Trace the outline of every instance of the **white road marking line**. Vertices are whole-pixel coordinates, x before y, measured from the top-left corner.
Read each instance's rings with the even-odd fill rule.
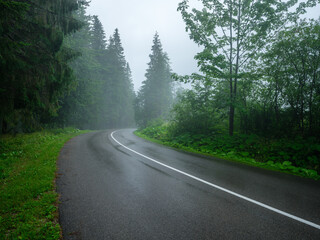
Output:
[[[293,215],[280,210],[260,202],[252,199],[219,186],[192,175],[167,165],[149,157],[142,154],[124,145],[114,138],[113,134],[118,131],[113,131],[110,136],[115,142],[123,147],[128,150],[153,162],[186,176],[198,181],[215,188],[225,192],[242,199],[272,211],[287,217],[305,224],[320,230],[320,225],[314,223],[309,221]]]

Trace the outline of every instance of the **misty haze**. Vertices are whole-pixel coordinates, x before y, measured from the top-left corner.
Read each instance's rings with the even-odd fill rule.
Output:
[[[320,239],[320,0],[314,0],[117,0],[63,0],[59,1],[39,0],[0,0],[0,66],[1,76],[0,97],[1,101],[0,122],[0,239]]]

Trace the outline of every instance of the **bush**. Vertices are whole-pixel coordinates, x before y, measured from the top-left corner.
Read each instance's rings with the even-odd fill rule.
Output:
[[[300,175],[317,179],[320,171],[320,144],[314,138],[306,139],[299,138],[295,139],[274,139],[266,138],[253,134],[248,135],[244,134],[237,134],[231,137],[225,134],[219,133],[212,133],[208,134],[187,132],[177,134],[177,132],[172,133],[172,124],[158,120],[150,124],[149,127],[139,131],[139,135],[158,140],[167,145],[174,147],[212,155],[220,157],[249,163],[258,166],[266,167],[294,173]]]

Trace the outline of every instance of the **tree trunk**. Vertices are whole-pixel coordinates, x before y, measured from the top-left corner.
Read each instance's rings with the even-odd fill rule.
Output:
[[[235,108],[235,104],[237,93],[237,84],[239,68],[240,48],[240,33],[241,13],[241,0],[239,0],[238,3],[238,18],[237,25],[238,23],[237,30],[237,43],[236,41],[237,46],[236,55],[236,59],[235,74],[234,83],[233,92],[231,96],[232,97],[231,104],[230,112],[229,125],[229,135],[232,136],[234,131],[234,118]],[[230,15],[231,25],[231,56],[232,54],[232,14]],[[232,73],[232,62],[231,64],[231,75]],[[231,90],[232,92],[232,88],[231,86]],[[232,81],[231,84],[232,86]]]
[[[3,131],[3,115],[4,114],[0,113],[0,137],[2,135]]]
[[[316,75],[316,70],[314,70],[313,73],[313,77],[312,82],[310,86],[309,103],[309,132],[311,133],[313,129],[313,94],[315,85]]]
[[[230,107],[229,118],[229,135],[232,136],[233,136],[234,126],[234,106],[232,103]]]
[[[230,57],[229,61],[230,73],[230,80],[229,78],[230,84],[230,103],[229,122],[229,135],[231,136],[233,135],[234,127],[234,105],[233,86],[233,76],[232,78],[233,70],[233,64],[232,60],[233,54],[233,41],[232,26],[233,28],[232,21],[233,3],[233,1],[230,1],[230,20],[229,18],[230,24]]]

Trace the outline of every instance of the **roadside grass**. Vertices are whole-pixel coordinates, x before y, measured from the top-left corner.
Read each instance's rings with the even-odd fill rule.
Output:
[[[204,155],[241,163],[257,167],[291,174],[316,180],[320,180],[320,176],[317,171],[319,168],[319,161],[318,157],[320,153],[320,144],[304,144],[291,142],[287,143],[283,140],[272,141],[266,142],[258,137],[249,135],[232,138],[228,136],[216,136],[213,138],[203,135],[198,135],[192,136],[188,134],[173,137],[170,134],[166,125],[159,126],[151,126],[144,129],[137,130],[134,132],[137,136],[153,142],[171,147],[177,149],[185,151]],[[309,148],[310,156],[300,156],[308,151],[307,147]],[[306,158],[304,162],[303,158]]]
[[[0,239],[61,239],[61,229],[58,220],[58,195],[55,190],[55,179],[57,167],[56,162],[61,149],[67,140],[73,137],[86,132],[69,128],[65,129],[48,130],[30,134],[21,134],[14,136],[9,135],[1,136],[0,141]]]

